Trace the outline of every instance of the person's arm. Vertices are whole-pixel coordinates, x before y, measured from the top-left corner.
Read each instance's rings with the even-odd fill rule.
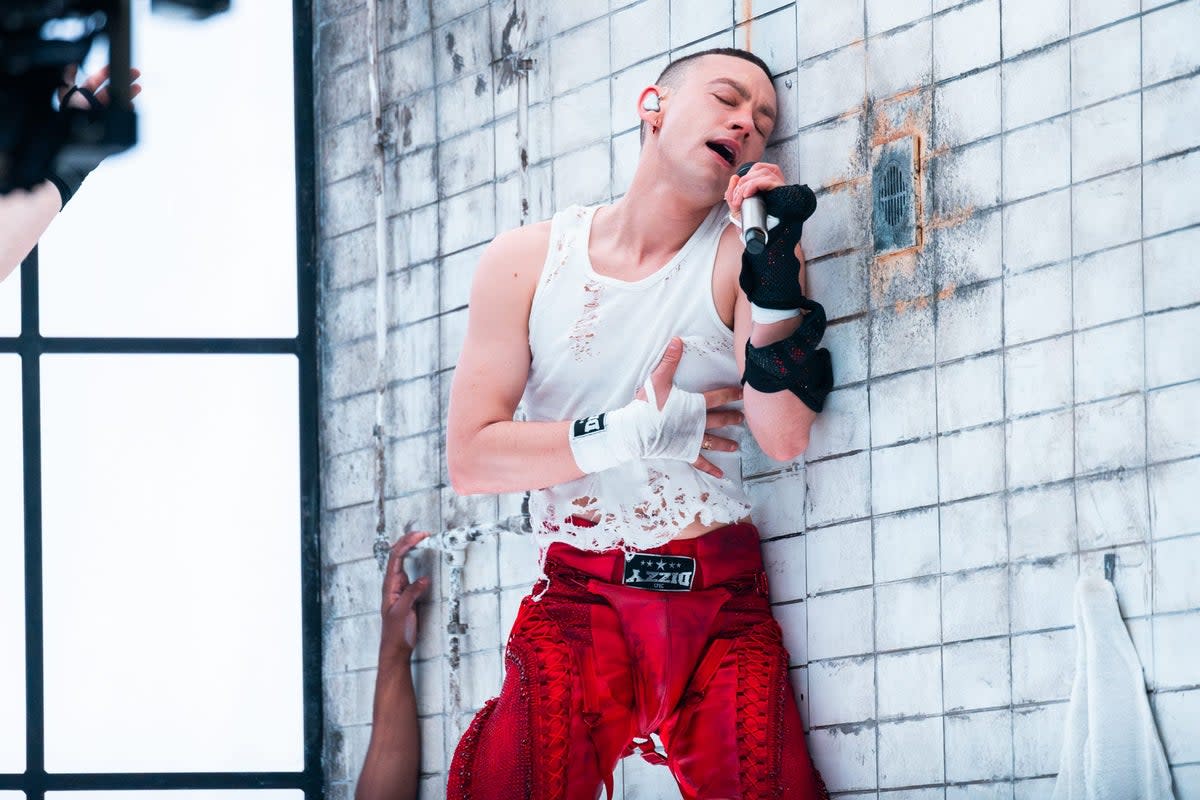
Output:
[[[818,414],[790,391],[767,393],[761,392],[746,384],[743,388],[744,408],[747,425],[759,446],[765,454],[778,461],[789,461],[799,456],[807,449],[810,430]],[[745,370],[745,346],[748,337],[754,346],[761,346],[784,339],[800,326],[801,317],[770,324],[752,322],[750,304],[744,292],[739,288],[735,307],[734,350],[739,373]],[[804,255],[798,252],[802,265]]]
[[[0,282],[9,276],[31,251],[69,198],[52,180],[46,180],[27,191],[16,190],[0,197]],[[108,65],[86,78],[78,87],[92,93],[97,103],[105,106],[110,99],[106,84],[110,70]],[[86,110],[92,105],[82,92],[76,90],[67,101],[68,107]],[[85,175],[78,173],[70,176],[60,176],[56,179],[63,182],[66,191],[75,191]],[[78,65],[69,66],[64,77],[65,83],[72,84],[77,74]],[[129,90],[131,99],[140,93],[142,87],[134,83]],[[141,76],[140,71],[135,68],[130,70],[131,79],[135,81]],[[59,91],[60,100],[67,95],[68,89],[64,88]]]
[[[404,556],[429,534],[425,532],[411,532],[400,538],[392,547],[383,584],[382,631],[374,700],[371,737],[355,792],[355,800],[413,800],[417,797],[420,761],[419,727],[411,666],[411,655],[415,646],[417,619],[414,604],[429,586],[429,578],[422,577],[410,584],[403,568]]]
[[[791,391],[761,392],[746,383],[744,387],[744,406],[747,425],[763,453],[778,461],[793,460],[807,449],[810,430],[818,414]],[[738,372],[745,373],[745,351],[747,338],[754,347],[761,347],[785,339],[798,329],[803,319],[803,315],[772,323],[753,322],[751,315],[751,303],[740,285],[737,289],[734,322],[734,348]],[[777,165],[759,161],[745,177],[732,176],[725,197],[733,215],[739,216],[741,204],[745,197],[785,185],[786,181]],[[742,246],[739,234],[736,247],[720,248],[721,257],[729,260],[718,267],[736,283],[741,270]],[[794,252],[799,264],[798,279],[802,293],[807,296],[804,254],[798,242]]]
[[[503,233],[484,250],[475,276],[469,304],[467,333],[452,383],[447,426],[447,464],[452,487],[460,494],[511,492],[546,487],[578,478],[586,474],[577,463],[568,437],[573,421],[516,421],[512,420],[527,382],[531,360],[528,338],[528,319],[535,287],[548,248],[549,224],[544,223]],[[683,351],[675,344],[651,374],[660,411],[670,394],[674,372]],[[703,393],[706,409],[728,403],[741,395],[736,386]],[[706,411],[706,430],[741,421],[739,411]],[[710,434],[711,449],[736,450],[736,443]],[[721,471],[700,455],[692,465],[718,477]],[[613,411],[597,407],[592,413]]]
[[[0,196],[0,282],[9,276],[32,250],[43,233],[59,212],[61,205],[60,193],[56,186],[49,181],[45,181],[29,190],[16,190]]]

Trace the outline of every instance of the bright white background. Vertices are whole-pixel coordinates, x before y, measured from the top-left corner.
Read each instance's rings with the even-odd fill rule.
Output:
[[[47,768],[51,771],[299,770],[303,768],[297,360],[290,356],[199,356],[49,356],[42,358],[42,412]],[[148,0],[134,2],[134,65],[143,70],[138,147],[105,160],[40,240],[41,334],[49,336],[294,336],[296,332],[294,128],[291,5],[287,0],[235,0],[232,11],[200,23],[150,14]],[[25,766],[23,558],[19,359],[0,355],[0,772],[21,772]],[[0,336],[19,334],[19,270],[0,285]],[[232,800],[249,792],[99,792],[93,800],[171,796],[172,800]],[[94,71],[108,60],[99,47],[81,72]]]

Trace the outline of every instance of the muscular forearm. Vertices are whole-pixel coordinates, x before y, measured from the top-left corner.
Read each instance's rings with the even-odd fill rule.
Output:
[[[372,731],[368,750],[355,792],[355,800],[414,800],[417,796],[420,762],[420,740],[414,689],[409,661],[405,659],[388,667],[381,663],[376,682]]]
[[[61,208],[61,197],[57,188],[47,180],[28,191],[18,190],[0,196],[0,282],[9,276],[29,253]]]
[[[452,485],[459,494],[496,493],[522,491],[554,485],[582,477],[584,473],[575,462],[568,439],[569,421],[545,422],[502,421],[489,424],[468,437],[453,437],[448,447],[448,463]]]
[[[810,428],[818,415],[791,391],[763,393],[746,384],[743,396],[747,424],[762,450],[773,459],[784,461],[794,459],[807,449]],[[753,323],[750,334],[750,344],[759,347],[784,339],[799,327],[802,317],[794,318],[771,324]]]

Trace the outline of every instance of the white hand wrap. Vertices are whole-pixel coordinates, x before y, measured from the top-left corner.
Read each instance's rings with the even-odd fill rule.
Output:
[[[663,408],[659,410],[652,382],[648,377],[643,387],[649,400],[634,400],[622,408],[574,421],[568,434],[573,456],[580,469],[587,473],[594,473],[638,458],[662,458],[694,462],[699,455],[706,424],[706,404],[702,394],[685,391],[676,386],[672,387]]]

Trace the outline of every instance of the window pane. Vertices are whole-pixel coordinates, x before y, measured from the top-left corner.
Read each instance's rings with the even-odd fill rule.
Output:
[[[0,644],[0,772],[21,773],[26,767],[25,652],[23,468],[21,382],[21,366],[19,356],[0,354]]]
[[[297,360],[290,356],[48,356],[43,358],[42,411],[46,693],[46,762],[48,771],[295,771],[303,766]]]
[[[293,336],[296,331],[296,231],[291,0],[260,0],[233,3],[230,11],[200,23],[149,12],[149,0],[134,1],[134,64],[143,71],[144,92],[134,101],[139,115],[139,145],[105,161],[90,177],[40,241],[42,332],[57,336]]]
[[[20,335],[20,284],[21,268],[17,267],[7,278],[0,282],[0,338]]]

